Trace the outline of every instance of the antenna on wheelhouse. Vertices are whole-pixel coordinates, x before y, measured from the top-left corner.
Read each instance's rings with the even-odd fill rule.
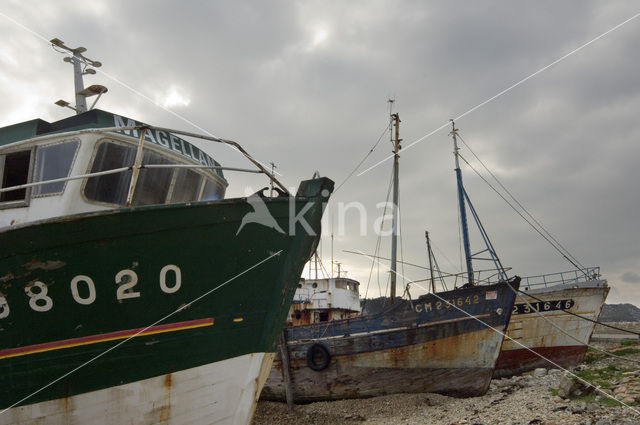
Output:
[[[74,69],[75,107],[70,106],[70,103],[61,99],[55,102],[56,106],[67,107],[74,110],[78,115],[94,108],[94,107],[102,95],[108,91],[107,87],[100,85],[94,85],[84,88],[83,76],[88,74],[93,76],[96,72],[92,67],[97,68],[102,66],[101,62],[92,60],[82,55],[87,49],[83,47],[71,48],[67,46],[59,38],[55,38],[49,41],[53,47],[61,49],[72,54],[72,56],[65,56],[63,60],[73,65]],[[90,108],[87,108],[86,98],[91,97],[97,95],[97,96]]]

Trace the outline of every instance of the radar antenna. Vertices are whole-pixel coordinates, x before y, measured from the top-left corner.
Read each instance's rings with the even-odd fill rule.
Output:
[[[49,41],[54,48],[63,49],[57,51],[64,53],[69,52],[73,56],[65,56],[64,61],[73,64],[74,70],[75,102],[76,101],[75,107],[70,106],[70,103],[61,99],[54,103],[62,107],[67,107],[74,110],[78,115],[94,108],[101,95],[108,91],[107,87],[100,85],[94,85],[84,88],[83,76],[88,74],[92,75],[96,73],[95,68],[102,66],[101,62],[92,60],[82,55],[87,49],[83,47],[71,48],[67,46],[59,38],[55,38]],[[87,107],[86,97],[98,95],[89,109]]]

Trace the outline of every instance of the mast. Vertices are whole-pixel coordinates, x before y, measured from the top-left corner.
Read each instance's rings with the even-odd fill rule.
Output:
[[[393,305],[396,292],[397,273],[396,269],[397,263],[397,259],[398,209],[398,195],[399,190],[398,186],[399,164],[399,151],[401,148],[400,143],[402,139],[399,138],[399,126],[400,122],[399,114],[395,113],[396,114],[391,114],[392,124],[395,128],[394,152],[393,173],[393,207],[391,255],[391,277],[390,290],[391,302]]]
[[[432,252],[430,243],[429,232],[425,230],[425,235],[426,239],[428,255],[429,262],[430,276],[430,285],[432,293],[436,293],[435,288],[434,271],[432,261]]]
[[[72,54],[72,56],[65,56],[63,60],[73,65],[74,71],[75,107],[69,106],[69,103],[63,100],[59,100],[55,103],[60,106],[72,109],[78,114],[86,112],[94,107],[102,94],[107,92],[107,88],[100,85],[92,85],[85,89],[84,87],[83,76],[88,74],[92,75],[97,72],[89,66],[97,68],[101,66],[101,62],[92,60],[82,55],[87,49],[83,47],[71,48],[67,46],[59,38],[55,38],[49,41],[53,46],[63,50]],[[88,110],[87,106],[86,97],[99,95]]]
[[[473,271],[468,230],[466,211],[464,196],[465,191],[463,185],[461,172],[459,164],[459,149],[457,143],[457,133],[458,129],[456,129],[453,119],[451,119],[452,130],[450,134],[452,135],[454,144],[455,169],[457,181],[457,188],[459,205],[464,247],[468,280],[469,284],[473,285],[474,283]]]

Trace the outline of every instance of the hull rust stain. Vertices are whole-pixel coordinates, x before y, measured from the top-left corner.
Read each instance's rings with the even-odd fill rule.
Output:
[[[587,346],[596,324],[560,310],[553,310],[521,314],[513,314],[507,330],[507,335],[516,341],[505,338],[500,355],[497,361],[493,377],[498,378],[512,376],[541,367],[552,368],[560,367],[567,368],[576,366],[582,362],[587,350]],[[593,320],[597,320],[609,290],[607,286],[549,289],[547,291],[536,293],[535,297],[543,301],[571,300],[571,306],[567,311]],[[516,304],[524,303],[525,298],[532,306],[539,300],[526,296],[518,296]],[[552,363],[535,354],[536,353],[549,359]]]
[[[482,395],[486,392],[502,342],[503,335],[454,308],[436,308],[436,297],[430,295],[418,301],[421,306],[430,304],[434,308],[418,310],[399,306],[377,315],[296,327],[286,328],[290,364],[290,369],[294,402],[303,402],[368,397],[403,392],[435,392],[462,397]],[[462,308],[491,326],[504,331],[515,299],[514,294],[505,284],[498,288],[499,296],[485,297],[485,292],[496,288],[473,288],[440,294],[446,299],[462,300]],[[269,378],[261,395],[265,400],[285,400],[283,369],[278,349]],[[329,354],[328,364],[318,370],[312,369],[308,355],[313,344],[321,344]],[[473,300],[466,304],[467,299]]]

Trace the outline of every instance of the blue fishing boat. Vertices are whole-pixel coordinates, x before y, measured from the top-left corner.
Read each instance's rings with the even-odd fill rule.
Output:
[[[487,391],[512,310],[520,278],[516,277],[490,285],[469,285],[449,291],[426,294],[410,302],[396,302],[383,311],[372,315],[285,328],[274,364],[261,395],[261,399],[303,402],[368,397],[394,393],[421,392],[433,392],[456,396],[479,396]],[[395,127],[394,160],[394,205],[398,201],[399,115],[393,113],[392,118]],[[392,232],[391,301],[395,299],[396,263],[396,231]],[[397,222],[397,208],[394,208],[394,230]]]

